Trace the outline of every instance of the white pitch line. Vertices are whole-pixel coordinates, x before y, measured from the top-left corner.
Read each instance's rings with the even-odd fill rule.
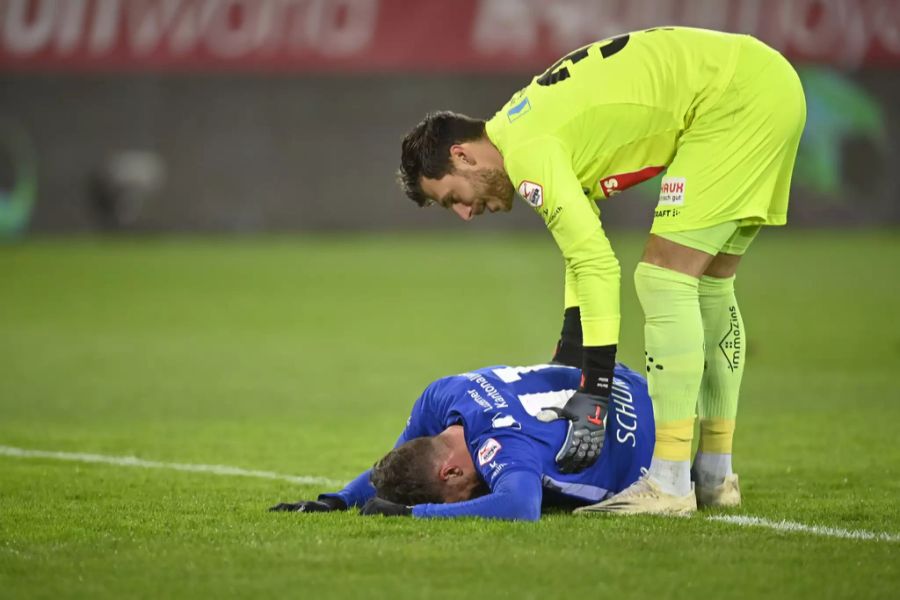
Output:
[[[233,466],[162,462],[140,459],[136,457],[53,451],[33,450],[0,445],[0,455],[19,458],[41,458],[68,461],[154,469],[162,469],[230,476],[239,476],[278,480],[303,485],[320,485],[336,488],[342,488],[346,482],[323,477],[287,475],[269,471],[249,470]],[[707,517],[707,520],[742,526],[759,527],[797,533],[804,533],[827,537],[894,542],[900,541],[900,535],[862,530],[853,530],[824,526],[809,525],[784,520],[780,521],[773,521],[758,517],[742,516],[716,515]]]
[[[873,532],[862,530],[849,530],[835,527],[810,525],[785,520],[773,521],[759,517],[747,516],[738,516],[718,515],[706,517],[708,520],[728,523],[741,526],[760,527],[789,532],[801,532],[821,536],[847,539],[870,540],[893,542],[900,541],[900,535],[896,535],[882,532]]]
[[[346,482],[323,477],[307,476],[296,476],[267,471],[255,470],[249,470],[237,467],[221,465],[174,463],[146,460],[131,456],[117,456],[83,453],[75,453],[54,451],[32,450],[0,445],[0,456],[7,456],[21,458],[40,458],[89,463],[107,464],[120,466],[205,473],[220,475],[249,477],[278,480],[304,485],[320,485],[338,488],[342,488]]]

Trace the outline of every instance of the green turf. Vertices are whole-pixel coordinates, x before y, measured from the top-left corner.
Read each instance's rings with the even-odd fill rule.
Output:
[[[561,321],[562,264],[548,235],[446,235],[92,240],[42,240],[0,247],[0,445],[45,450],[131,455],[150,460],[229,465],[348,480],[391,446],[420,390],[434,378],[494,363],[528,364],[548,359]],[[595,519],[553,515],[534,525],[465,520],[441,522],[334,515],[269,514],[263,509],[278,501],[312,496],[325,489],[267,480],[0,456],[0,597],[502,597],[887,598],[900,589],[900,542],[846,540],[747,528],[705,520]],[[896,232],[764,232],[746,259],[737,282],[750,343],[736,448],[746,505],[735,513],[900,535],[900,453],[895,432],[900,413],[894,376],[900,366],[900,325],[897,317],[899,240]],[[614,234],[624,273],[622,360],[641,367],[641,315],[629,280],[642,239]]]

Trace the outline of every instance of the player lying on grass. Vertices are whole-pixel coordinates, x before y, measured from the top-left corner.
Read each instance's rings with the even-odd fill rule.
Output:
[[[543,507],[589,505],[600,501],[632,485],[650,463],[655,433],[652,407],[645,379],[621,364],[616,365],[605,441],[598,461],[580,473],[562,473],[556,463],[556,454],[568,431],[566,420],[542,422],[537,417],[544,406],[562,407],[579,386],[581,370],[561,365],[538,365],[527,367],[491,367],[440,379],[429,385],[415,403],[406,426],[393,450],[339,492],[320,495],[318,500],[278,505],[271,510],[310,512],[362,507],[362,514],[409,515],[422,518],[472,516],[505,519],[538,520]]]

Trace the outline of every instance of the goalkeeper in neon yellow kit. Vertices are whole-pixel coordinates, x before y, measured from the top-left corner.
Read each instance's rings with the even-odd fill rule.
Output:
[[[513,96],[488,122],[448,112],[429,113],[403,140],[399,178],[407,194],[421,206],[436,203],[469,220],[486,211],[510,211],[516,193],[541,216],[563,254],[566,267],[564,324],[554,361],[583,367],[582,385],[561,410],[543,412],[544,418],[569,418],[569,434],[556,459],[563,471],[577,471],[595,462],[602,443],[619,330],[620,268],[601,226],[596,202],[665,170],[650,236],[633,278],[645,316],[646,368],[656,421],[656,443],[650,471],[636,483],[607,501],[580,510],[590,512],[689,514],[699,505],[734,506],[740,503],[738,480],[731,468],[732,439],[747,341],[734,290],[735,273],[741,258],[762,225],[785,225],[793,164],[805,120],[805,101],[799,78],[783,56],[751,37],[697,29],[665,27],[627,34],[591,44],[567,55]],[[700,417],[700,445],[691,470],[691,445],[697,410]]]

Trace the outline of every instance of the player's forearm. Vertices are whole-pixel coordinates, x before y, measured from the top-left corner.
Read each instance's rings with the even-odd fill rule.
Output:
[[[620,269],[618,261],[612,253],[604,251],[602,247],[596,249],[595,244],[587,243],[572,251],[567,263],[575,278],[581,321],[583,342],[583,346],[605,346],[618,343],[620,317]]]
[[[370,482],[370,478],[371,468],[362,473],[353,480],[342,490],[338,492],[332,493],[321,494],[320,497],[330,497],[337,498],[343,501],[347,507],[362,506],[371,498],[375,495],[376,491]]]
[[[439,504],[422,504],[414,506],[412,516],[420,518],[436,518],[479,517],[493,519],[534,521],[539,520],[542,494],[540,478],[532,473],[510,473],[505,480],[499,484],[491,494],[475,499],[457,503]]]
[[[571,348],[560,348],[568,351],[564,357],[566,364],[581,366],[583,376],[580,391],[605,398],[610,394],[618,342],[620,315],[619,307],[620,279],[620,267],[602,231],[598,227],[597,235],[592,236],[576,246],[568,248],[567,265],[567,288],[573,279],[578,297],[582,351],[576,362]],[[574,310],[567,309],[568,321],[572,320]],[[567,322],[563,329],[573,329],[572,323]],[[568,347],[572,345],[575,337],[570,334]]]
[[[583,360],[583,339],[576,275],[567,263],[565,271],[564,311],[563,322],[559,338],[552,361],[556,363],[574,367],[581,368]]]
[[[568,306],[564,312],[563,325],[561,331],[559,340],[552,360],[556,363],[578,368],[582,367],[583,349],[581,323],[580,318],[580,311],[578,306]]]

